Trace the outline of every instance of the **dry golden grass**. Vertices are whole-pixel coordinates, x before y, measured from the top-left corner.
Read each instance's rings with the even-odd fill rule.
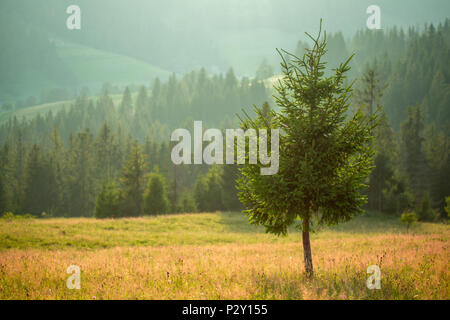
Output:
[[[266,235],[249,232],[250,236],[262,237],[259,243],[244,244],[240,240],[236,243],[196,244],[185,244],[149,246],[130,245],[96,249],[70,248],[13,248],[0,250],[0,299],[450,299],[450,287],[448,226],[440,226],[433,231],[410,235],[398,232],[380,233],[327,230],[314,235],[312,245],[315,276],[312,280],[305,279],[303,272],[302,250],[299,233],[274,243],[263,240]],[[366,288],[367,270],[368,265],[378,265],[381,269],[381,290],[370,290]],[[69,265],[78,265],[81,269],[81,290],[69,290],[66,286],[67,275],[66,270]],[[236,232],[236,238],[247,236]]]

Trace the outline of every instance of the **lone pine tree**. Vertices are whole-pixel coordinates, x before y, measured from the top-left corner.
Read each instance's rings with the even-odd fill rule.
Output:
[[[241,121],[241,126],[246,129],[280,128],[280,165],[278,173],[271,176],[260,175],[259,164],[242,166],[242,175],[238,181],[239,196],[246,208],[250,223],[263,225],[268,233],[287,234],[289,226],[294,225],[302,229],[305,269],[307,276],[313,276],[313,268],[310,241],[310,231],[316,226],[324,224],[330,225],[349,220],[357,214],[362,212],[362,206],[368,201],[362,191],[368,187],[364,183],[371,171],[373,162],[372,132],[376,124],[376,114],[368,117],[359,109],[352,115],[348,114],[350,97],[352,93],[352,86],[345,84],[346,74],[350,69],[348,65],[351,57],[336,69],[332,70],[332,75],[325,76],[325,63],[322,58],[326,52],[326,35],[321,38],[321,30],[316,38],[309,36],[313,41],[313,49],[307,49],[302,59],[285,51],[280,52],[284,76],[275,87],[277,93],[274,97],[280,111],[271,113],[272,120],[268,121],[261,109],[255,108],[257,115],[253,120],[246,115]],[[290,57],[287,63],[284,54]]]
[[[6,188],[4,184],[4,177],[3,179],[4,172],[2,168],[0,166],[0,214],[2,214],[5,212],[6,212],[8,205],[7,206],[7,201]]]
[[[375,111],[375,109],[379,107],[379,103],[383,95],[383,91],[385,88],[385,86],[381,85],[379,75],[373,68],[368,68],[365,72],[360,80],[362,88],[355,91],[356,95],[357,102],[360,104],[364,104],[367,109],[367,114],[372,115]]]
[[[148,181],[148,186],[144,196],[144,213],[151,215],[163,214],[168,212],[169,205],[169,201],[166,194],[166,188],[165,183],[164,176],[156,172],[150,174]]]
[[[94,211],[94,217],[99,218],[107,218],[111,217],[113,218],[117,218],[121,216],[121,207],[123,199],[120,190],[117,185],[113,181],[108,183],[103,183],[102,187],[97,197],[95,206]]]
[[[396,150],[394,133],[380,103],[384,90],[386,86],[381,84],[379,73],[373,68],[368,68],[361,77],[360,82],[360,89],[356,89],[355,93],[357,104],[363,105],[366,110],[367,115],[371,116],[375,111],[379,112],[379,119],[378,126],[374,131],[376,152],[374,162],[376,167],[371,173],[369,178],[368,199],[368,207],[373,211],[382,211],[383,207],[383,191],[387,189],[389,182],[393,182],[394,173],[393,166],[393,154]]]
[[[128,157],[122,169],[122,176],[120,180],[123,187],[124,205],[124,216],[139,216],[142,212],[142,196],[144,184],[144,175],[146,168],[146,160],[136,139],[132,144]]]

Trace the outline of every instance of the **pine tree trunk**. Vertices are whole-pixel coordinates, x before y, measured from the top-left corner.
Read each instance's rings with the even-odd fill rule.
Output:
[[[303,226],[302,239],[303,243],[304,255],[305,270],[306,274],[309,278],[313,276],[313,268],[311,250],[309,232],[309,219],[307,219],[303,221]]]

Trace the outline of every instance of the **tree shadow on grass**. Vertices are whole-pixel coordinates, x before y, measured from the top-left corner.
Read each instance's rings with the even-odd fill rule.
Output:
[[[347,222],[330,227],[324,226],[317,229],[318,232],[325,231],[332,231],[348,233],[404,233],[406,230],[397,217],[383,214],[371,213],[366,213]],[[248,220],[248,216],[244,213],[240,212],[220,212],[218,214],[220,218],[220,223],[225,227],[226,231],[240,233],[265,233],[264,227],[262,226],[251,225]],[[299,232],[299,230],[290,227],[289,232]]]
[[[260,226],[253,225],[249,223],[248,218],[246,214],[242,212],[221,212],[217,214],[221,217],[219,223],[224,226],[225,230],[229,232],[244,233],[265,233],[264,227]]]
[[[404,226],[400,222],[399,218],[393,215],[389,215],[378,213],[365,213],[362,215],[358,216],[351,220],[347,222],[339,224],[335,226],[322,228],[322,230],[326,230],[349,233],[362,233],[366,234],[371,233],[403,233],[405,230]]]

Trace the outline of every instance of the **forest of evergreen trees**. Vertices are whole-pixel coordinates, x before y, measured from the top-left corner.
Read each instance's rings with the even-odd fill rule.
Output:
[[[210,76],[203,70],[192,72],[179,79],[174,75],[165,83],[155,80],[151,88],[141,87],[134,99],[128,87],[124,91],[120,105],[115,105],[106,89],[98,99],[88,98],[83,92],[70,107],[55,114],[50,112],[44,116],[39,115],[31,120],[11,118],[0,126],[1,156],[0,210],[39,215],[44,211],[47,215],[62,216],[92,216],[96,203],[109,205],[110,216],[133,216],[154,212],[149,203],[152,194],[145,196],[147,205],[141,205],[147,189],[161,188],[161,208],[158,213],[202,210],[238,209],[239,205],[233,182],[238,169],[234,166],[219,167],[208,171],[208,166],[174,166],[170,159],[170,131],[178,127],[191,127],[193,119],[202,119],[206,125],[225,128],[235,125],[234,115],[244,107],[250,108],[252,103],[261,103],[269,99],[269,94],[262,83],[244,78],[238,81],[231,68],[226,75]],[[97,210],[97,216],[105,216]],[[114,203],[118,205],[115,212]]]
[[[239,210],[241,206],[238,200],[234,182],[239,172],[237,166],[173,165],[170,159],[171,144],[169,140],[171,130],[179,127],[191,129],[194,120],[202,120],[207,127],[232,128],[237,126],[236,114],[243,109],[249,111],[253,105],[274,107],[271,88],[266,88],[260,78],[237,78],[231,68],[225,75],[211,75],[202,69],[178,77],[173,75],[164,83],[157,79],[148,87],[142,85],[136,93],[124,87],[120,103],[115,103],[106,87],[99,97],[90,97],[84,92],[66,108],[29,119],[12,117],[0,125],[0,212],[28,213],[38,216],[81,216],[114,217],[169,213],[226,210]],[[375,168],[370,177],[367,210],[398,214],[408,210],[415,210],[421,220],[433,220],[446,217],[443,209],[446,196],[450,196],[450,66],[450,21],[437,26],[429,25],[422,32],[412,28],[405,32],[397,29],[375,32],[361,31],[347,43],[341,34],[329,35],[329,66],[333,67],[347,59],[351,52],[357,53],[352,64],[352,76],[358,79],[355,86],[354,106],[364,104],[369,114],[382,105],[382,118],[375,132],[376,155]],[[300,42],[296,54],[301,54],[305,45]]]

